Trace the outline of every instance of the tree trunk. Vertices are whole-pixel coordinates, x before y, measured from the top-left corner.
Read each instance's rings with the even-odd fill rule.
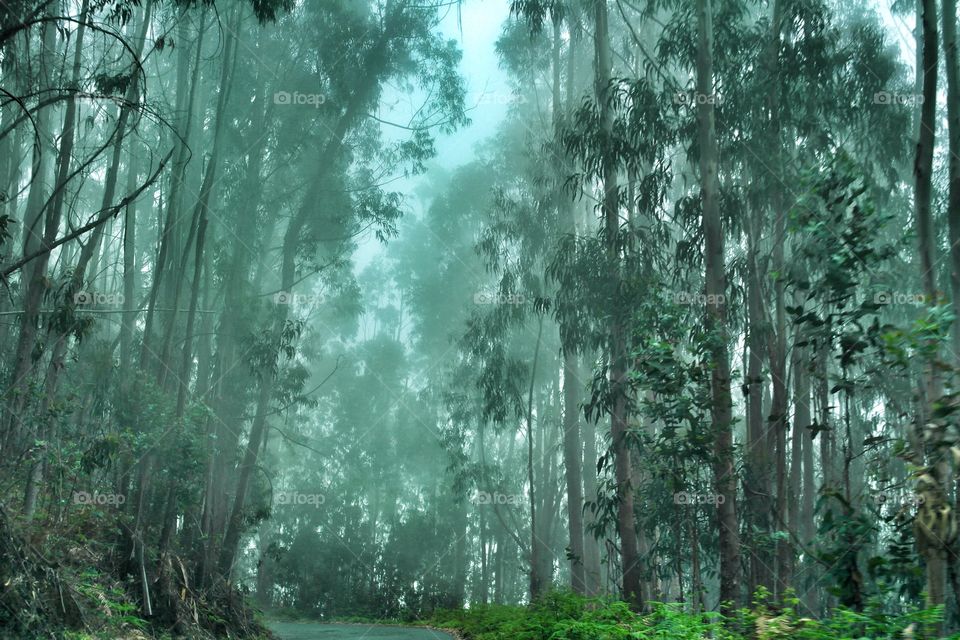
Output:
[[[746,342],[748,351],[746,388],[747,426],[746,472],[743,483],[746,501],[745,508],[748,518],[752,552],[749,559],[749,574],[748,593],[753,595],[760,586],[773,593],[773,565],[770,561],[772,549],[768,548],[772,531],[773,495],[773,480],[769,426],[764,419],[764,391],[766,386],[763,371],[765,344],[769,334],[765,330],[765,323],[759,261],[760,216],[753,216],[754,222],[750,225],[748,242],[747,297],[748,333]]]
[[[949,151],[949,184],[947,217],[949,229],[952,298],[955,316],[960,317],[960,69],[958,63],[956,24],[956,0],[943,0],[943,41],[947,86],[947,108]],[[960,359],[960,322],[953,322],[953,349],[955,357]]]
[[[583,501],[582,469],[579,410],[581,383],[575,344],[563,349],[563,450],[567,499],[568,531],[569,535],[568,550],[571,588],[576,593],[585,594],[584,558],[584,538],[582,517]],[[561,154],[560,139],[564,108],[560,98],[561,72],[561,21],[556,15],[553,21],[553,100],[555,139],[554,144],[558,158]],[[556,170],[558,211],[567,222],[567,233],[576,234],[575,214],[572,201],[562,193],[565,169],[562,162],[558,160]],[[568,98],[566,108],[571,110],[572,104],[569,98],[572,78],[568,77]]]
[[[538,533],[538,528],[534,471],[534,438],[533,415],[533,394],[542,336],[543,326],[543,319],[542,314],[539,318],[538,333],[532,363],[529,386],[526,418],[527,434],[527,469],[528,497],[530,509],[530,533],[531,537],[530,576],[530,596],[531,602],[535,601],[544,593],[546,586],[541,571],[541,561],[543,554],[543,539]]]
[[[8,456],[16,455],[24,444],[23,434],[25,415],[29,402],[29,383],[34,360],[41,304],[47,287],[46,274],[49,255],[45,254],[28,264],[21,274],[20,284],[23,295],[23,312],[20,318],[20,330],[6,391],[4,423],[6,427],[0,445]],[[25,258],[42,247],[44,240],[44,213],[49,203],[47,199],[51,166],[51,107],[38,109],[35,118],[36,143],[33,152],[33,171],[23,219],[22,253]],[[45,20],[42,25],[39,85],[44,88],[51,86],[53,79],[53,65],[57,56],[56,25],[52,20]],[[56,7],[50,7],[50,12],[56,12]]]
[[[705,275],[707,304],[706,327],[716,337],[713,341],[711,386],[712,394],[711,416],[714,441],[714,481],[718,497],[717,513],[719,532],[721,610],[733,611],[740,603],[740,548],[736,501],[736,473],[733,450],[731,380],[727,343],[725,295],[726,291],[724,240],[719,204],[718,152],[713,101],[705,98],[713,95],[713,43],[712,0],[697,0],[698,44],[696,66],[697,106],[700,158],[701,201],[703,222]]]
[[[635,525],[630,453],[627,437],[627,332],[622,310],[615,309],[609,336],[609,382],[611,389],[611,445],[613,450],[618,499],[617,527],[620,540],[620,557],[623,576],[621,589],[623,598],[635,609],[640,610],[644,606],[642,594],[637,538]],[[599,107],[602,145],[601,155],[603,190],[602,209],[609,264],[615,265],[620,263],[620,226],[617,167],[612,146],[613,124],[610,89],[612,71],[606,0],[594,0],[596,73],[595,84],[595,96]]]
[[[915,184],[915,218],[922,282],[927,302],[931,306],[937,304],[935,246],[932,212],[932,178],[934,147],[935,143],[938,45],[936,0],[923,0],[920,21],[922,25],[922,69],[917,70],[923,77],[923,97],[914,170]],[[946,584],[946,552],[943,532],[923,524],[941,521],[940,510],[946,507],[946,488],[948,484],[948,470],[937,433],[928,433],[924,440],[931,443],[928,463],[935,486],[919,485],[916,490],[924,497],[916,523],[919,548],[925,560],[927,580],[927,604],[931,607],[944,603]],[[930,364],[930,372],[925,391],[926,404],[920,411],[926,414],[930,405],[937,400],[939,386],[934,362]],[[921,415],[918,422],[922,425],[928,425],[926,415]]]
[[[602,594],[602,570],[600,545],[591,527],[596,523],[596,514],[590,509],[585,509],[583,522],[584,530],[584,565],[585,593],[589,596],[597,596]],[[583,481],[585,501],[595,502],[597,498],[597,468],[598,456],[595,428],[592,421],[579,421],[582,428],[583,452]],[[584,366],[581,362],[578,369],[583,370]]]
[[[152,277],[144,324],[144,329],[139,358],[141,370],[154,371],[159,381],[163,380],[165,364],[154,350],[154,327],[158,299],[166,277],[176,233],[175,228],[182,200],[181,194],[190,152],[188,143],[193,127],[193,114],[200,77],[200,63],[205,29],[206,8],[201,11],[199,32],[196,37],[196,51],[191,75],[190,65],[185,62],[189,58],[184,51],[179,62],[177,72],[176,108],[178,119],[177,128],[180,141],[177,146],[177,154],[171,173],[166,215],[160,232],[159,247]],[[190,38],[186,37],[186,15],[181,15],[180,42],[190,42]]]
[[[44,244],[48,244],[54,240],[60,225],[73,156],[77,125],[77,100],[72,96],[67,103],[57,163],[56,178],[52,200],[44,231]],[[44,393],[38,418],[38,422],[42,425],[37,439],[44,442],[50,438],[53,427],[49,411],[57,390],[57,384],[67,345],[67,336],[57,334],[44,386]],[[28,521],[33,518],[43,474],[45,444],[39,448],[31,467],[25,489],[24,516]],[[77,29],[71,76],[73,85],[79,84],[82,50],[89,4],[88,0],[84,0]]]

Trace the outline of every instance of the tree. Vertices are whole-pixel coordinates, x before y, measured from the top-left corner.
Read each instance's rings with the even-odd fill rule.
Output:
[[[707,98],[714,95],[713,60],[713,23],[712,0],[698,0],[696,8],[698,37],[696,74],[700,185],[704,244],[705,290],[707,305],[707,328],[713,335],[711,392],[713,397],[712,422],[714,442],[714,476],[717,495],[725,498],[717,506],[720,555],[720,600],[727,609],[736,608],[740,601],[740,566],[739,529],[736,506],[736,478],[733,452],[730,368],[725,337],[726,311],[726,284],[724,250],[724,234],[720,217],[717,144],[713,101]]]

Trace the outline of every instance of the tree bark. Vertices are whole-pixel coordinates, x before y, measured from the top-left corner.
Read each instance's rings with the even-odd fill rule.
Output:
[[[529,588],[531,602],[535,601],[542,595],[546,588],[546,582],[541,574],[542,568],[541,562],[545,551],[542,537],[538,533],[537,509],[534,472],[534,438],[533,415],[533,396],[543,328],[543,319],[542,314],[539,318],[538,333],[531,368],[526,417],[527,435],[527,469],[528,497],[530,505],[530,533],[531,537],[530,576]]]
[[[21,275],[21,289],[23,293],[23,312],[20,318],[20,329],[9,379],[7,383],[4,422],[6,427],[0,446],[8,455],[16,454],[23,445],[24,414],[29,403],[29,383],[39,322],[40,308],[47,285],[45,277],[50,254],[43,254],[40,258],[28,264]],[[44,212],[49,203],[47,197],[51,167],[51,108],[42,108],[37,112],[35,120],[37,141],[33,151],[33,171],[23,219],[22,253],[26,258],[44,245]],[[45,87],[52,83],[54,61],[57,57],[56,24],[50,19],[43,22],[41,36],[42,47],[39,84]]]
[[[746,470],[743,484],[746,501],[745,508],[749,529],[750,545],[748,593],[753,595],[760,586],[773,593],[774,572],[769,548],[761,547],[761,543],[767,545],[772,531],[773,495],[772,448],[768,430],[770,425],[764,420],[764,391],[766,386],[763,371],[766,342],[769,337],[765,323],[759,261],[760,215],[753,215],[754,222],[749,226],[747,278],[747,377],[745,384],[747,391],[747,433]]]
[[[622,574],[622,597],[636,610],[644,608],[634,511],[631,456],[628,442],[627,395],[627,380],[628,336],[622,309],[614,309],[609,338],[609,378],[611,401],[611,434],[618,498],[617,528],[620,539],[620,555]],[[601,156],[603,191],[602,208],[609,265],[619,265],[621,252],[620,241],[619,191],[616,161],[612,148],[613,122],[610,87],[612,80],[610,41],[606,0],[594,0],[596,73],[595,94],[600,115],[601,139]],[[614,305],[621,307],[618,300]],[[612,277],[619,279],[618,273]]]
[[[927,302],[931,306],[937,304],[935,246],[932,210],[932,178],[936,120],[936,104],[938,69],[938,42],[936,0],[923,0],[921,7],[922,68],[916,71],[922,75],[922,102],[914,170],[915,184],[915,219],[922,284]],[[946,584],[946,552],[943,532],[924,525],[927,521],[940,522],[940,509],[947,508],[946,489],[948,485],[948,470],[937,432],[926,433],[924,440],[931,443],[927,464],[935,486],[918,486],[917,491],[924,497],[916,521],[919,547],[925,560],[927,581],[927,604],[932,607],[944,603]],[[927,400],[920,413],[926,414],[939,393],[936,366],[931,361],[923,395]],[[921,415],[918,421],[926,431],[930,431],[926,415]]]
[[[720,557],[720,592],[721,610],[733,611],[740,603],[740,540],[736,506],[736,473],[733,449],[731,379],[727,342],[725,293],[726,289],[724,238],[719,203],[718,152],[713,101],[706,98],[713,95],[713,43],[712,0],[697,0],[697,21],[698,41],[696,67],[697,109],[700,156],[699,161],[707,306],[706,327],[713,335],[711,384],[712,398],[711,414],[714,443],[714,480],[718,499],[717,511]]]
[[[570,561],[571,588],[576,593],[582,594],[586,592],[584,569],[583,499],[582,468],[579,411],[581,382],[575,345],[566,345],[563,351],[563,451],[567,497],[568,539],[568,554]],[[570,99],[572,78],[568,76],[568,97],[566,106],[561,103],[561,22],[558,16],[553,17],[553,100],[557,181],[557,206],[562,219],[566,221],[567,233],[576,235],[576,226],[573,202],[562,193],[565,169],[561,154],[560,137],[564,115],[573,107]]]
[[[948,159],[948,201],[947,216],[949,231],[952,298],[955,316],[960,318],[960,69],[958,63],[956,24],[956,0],[943,0],[942,8],[944,60],[947,85],[947,111],[949,148]],[[953,354],[955,359],[960,360],[960,321],[953,324]]]

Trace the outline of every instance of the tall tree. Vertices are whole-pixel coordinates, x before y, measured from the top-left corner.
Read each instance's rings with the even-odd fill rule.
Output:
[[[700,185],[700,198],[704,244],[705,288],[707,307],[706,326],[713,335],[711,383],[712,399],[711,413],[714,444],[714,481],[717,495],[724,498],[717,500],[717,520],[719,536],[720,570],[720,600],[725,611],[736,608],[740,601],[740,543],[736,504],[736,474],[732,435],[733,425],[730,366],[726,336],[726,283],[723,227],[720,214],[718,166],[718,146],[715,122],[714,97],[713,52],[713,15],[712,0],[696,0],[697,34],[696,79]]]
[[[630,445],[628,441],[628,391],[626,382],[628,354],[628,333],[624,314],[625,308],[614,309],[611,320],[608,351],[610,396],[611,437],[614,457],[618,505],[617,528],[620,540],[620,556],[622,576],[622,593],[625,600],[638,609],[644,606],[634,509],[634,493]],[[607,1],[594,0],[595,94],[599,113],[603,196],[601,206],[604,237],[606,241],[608,265],[619,265],[622,252],[617,164],[613,144],[613,83]],[[618,282],[620,273],[615,272],[609,275]]]
[[[939,296],[936,287],[935,239],[932,206],[933,163],[936,120],[936,102],[938,75],[938,40],[936,0],[922,0],[918,17],[921,24],[922,67],[917,69],[918,76],[922,76],[922,98],[914,170],[914,220],[916,227],[921,278],[925,299],[932,307],[938,304]],[[918,490],[924,498],[917,521],[918,543],[926,565],[928,603],[932,606],[944,603],[946,584],[946,535],[942,527],[940,513],[946,506],[946,494],[948,466],[939,434],[930,430],[929,411],[939,392],[939,375],[936,364],[931,362],[923,387],[918,427],[925,431],[923,442],[928,444],[926,452],[917,452],[922,457],[926,456],[930,475],[922,476]]]

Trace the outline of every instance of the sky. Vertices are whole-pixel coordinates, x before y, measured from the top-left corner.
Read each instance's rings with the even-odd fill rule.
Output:
[[[458,41],[463,52],[461,71],[467,82],[467,103],[472,124],[448,136],[441,136],[437,141],[438,154],[436,161],[440,166],[451,168],[462,164],[470,159],[475,144],[494,134],[499,123],[505,116],[512,96],[504,72],[499,69],[495,46],[503,23],[509,15],[509,0],[464,0],[460,12],[461,19],[459,26],[456,9],[451,10],[444,19],[441,28],[446,35]]]
[[[500,69],[495,47],[503,24],[509,15],[509,0],[463,0],[458,16],[457,7],[453,4],[441,21],[440,30],[447,38],[456,40],[463,54],[459,70],[465,80],[467,93],[465,101],[471,123],[449,135],[437,133],[435,140],[437,155],[427,166],[450,170],[468,162],[473,158],[475,146],[496,133],[499,124],[506,116],[512,96],[505,72]],[[391,183],[390,188],[405,194],[409,213],[417,213],[421,204],[415,196],[419,186],[430,181],[430,168],[427,173]],[[355,271],[359,273],[377,256],[385,250],[371,235],[361,241],[354,256]],[[408,131],[389,131],[390,127],[385,127],[384,137],[388,139],[408,137]],[[380,113],[388,120],[404,121],[403,116]],[[393,102],[388,95],[385,103]]]

